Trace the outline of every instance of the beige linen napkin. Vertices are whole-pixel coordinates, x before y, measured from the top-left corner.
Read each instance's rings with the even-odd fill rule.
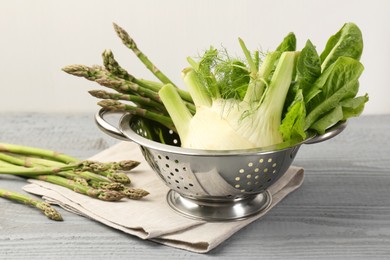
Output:
[[[169,190],[151,169],[143,158],[138,146],[134,143],[128,142],[122,142],[94,156],[89,159],[103,161],[116,161],[130,159],[137,160],[142,163],[129,174],[133,186],[147,190],[151,194],[141,200],[125,200],[117,202],[105,202],[82,195],[60,186],[37,180],[29,180],[30,184],[25,186],[24,190],[41,196],[50,203],[57,204],[67,210],[93,219],[114,228],[143,239],[149,239],[167,245],[199,253],[205,253],[213,249],[243,227],[265,215],[271,208],[280,202],[283,198],[302,184],[304,175],[302,168],[290,167],[286,174],[268,189],[272,195],[272,204],[267,210],[245,220],[228,222],[209,222],[190,219],[180,215],[170,208],[166,201],[166,195]]]

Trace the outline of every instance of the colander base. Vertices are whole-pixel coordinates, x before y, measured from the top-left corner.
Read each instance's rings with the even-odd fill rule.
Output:
[[[267,209],[270,205],[272,201],[272,195],[267,191],[259,194],[248,196],[243,198],[228,200],[209,200],[205,199],[199,200],[183,196],[172,190],[170,190],[167,195],[167,201],[170,207],[180,214],[186,217],[199,220],[204,220],[212,222],[223,221],[232,221],[245,219],[253,215],[261,212]]]

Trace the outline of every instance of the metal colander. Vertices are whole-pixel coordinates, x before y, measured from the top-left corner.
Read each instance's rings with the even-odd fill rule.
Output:
[[[170,189],[167,195],[168,204],[176,211],[188,217],[213,221],[234,220],[246,218],[267,208],[271,203],[272,198],[267,189],[281,177],[291,165],[299,149],[302,144],[316,143],[330,139],[340,133],[346,126],[345,122],[338,124],[323,135],[312,136],[298,144],[285,143],[278,145],[257,149],[222,151],[211,151],[181,148],[179,136],[174,132],[157,123],[125,113],[119,121],[119,127],[114,127],[103,118],[106,111],[102,109],[96,115],[96,123],[104,132],[114,137],[139,144],[143,155],[151,167]]]

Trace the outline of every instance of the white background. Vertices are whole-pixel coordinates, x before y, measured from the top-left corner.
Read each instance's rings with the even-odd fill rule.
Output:
[[[101,64],[101,54],[104,49],[111,49],[122,66],[136,76],[150,79],[154,79],[152,74],[147,71],[130,50],[126,49],[117,37],[112,27],[112,22],[119,23],[136,41],[140,49],[166,74],[178,85],[182,85],[180,75],[181,69],[187,66],[186,57],[193,56],[212,45],[216,47],[224,46],[234,54],[240,54],[237,38],[242,37],[250,49],[261,49],[265,50],[274,48],[288,32],[294,31],[298,39],[298,48],[302,48],[308,38],[317,46],[318,53],[322,51],[328,37],[337,32],[345,22],[355,22],[362,30],[365,44],[362,62],[365,67],[361,80],[360,94],[369,93],[370,99],[363,114],[379,114],[390,113],[390,1],[332,0],[266,1],[244,0],[148,0],[128,1],[112,0],[108,1],[90,0],[0,0],[0,112],[94,112],[98,109],[97,100],[89,95],[86,91],[100,87],[96,83],[72,76],[60,71],[62,67],[72,64]]]

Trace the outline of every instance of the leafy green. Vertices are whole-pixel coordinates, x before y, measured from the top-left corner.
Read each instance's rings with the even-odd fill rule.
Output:
[[[280,130],[283,134],[284,138],[290,138],[296,134],[298,127],[303,125],[296,124],[294,128],[290,121],[296,118],[302,119],[305,116],[303,127],[300,131],[314,130],[320,134],[325,133],[326,129],[337,123],[338,121],[345,120],[351,117],[360,115],[364,108],[365,103],[368,101],[368,96],[356,97],[359,87],[358,79],[364,69],[362,64],[358,61],[362,53],[363,43],[361,32],[359,28],[353,23],[346,23],[336,34],[330,37],[324,50],[319,57],[314,46],[309,39],[301,52],[297,64],[297,81],[295,85],[291,87],[286,101],[287,111],[283,120]],[[305,107],[305,111],[301,110],[299,115],[297,108],[293,109],[296,94],[298,93],[296,89],[302,90]],[[290,126],[291,134],[287,133]]]
[[[294,100],[288,108],[287,112],[285,115],[279,128],[280,133],[281,132],[284,141],[297,140],[302,140],[306,138],[306,134],[304,130],[306,112],[304,98],[302,91],[302,89],[297,88],[297,84],[294,88],[295,96]]]
[[[363,48],[363,42],[362,35],[361,31],[358,26],[353,23],[346,23],[336,34],[330,37],[323,52],[322,52],[320,56],[322,63],[322,71],[326,70],[327,68],[341,56],[355,58],[353,59],[359,60],[362,54]]]
[[[290,140],[299,136],[303,139],[307,136],[304,131],[304,125],[306,113],[306,96],[313,86],[314,83],[321,74],[321,70],[320,59],[314,46],[309,39],[305,46],[301,51],[296,65],[297,77],[296,83],[290,89],[287,96],[284,109],[286,112],[281,126],[279,130],[281,131],[285,141]]]
[[[362,112],[364,108],[366,102],[368,102],[369,98],[367,94],[363,95],[365,96],[361,96],[344,100],[340,103],[343,109],[343,119],[341,120],[345,120],[351,117],[355,117],[360,115]]]
[[[350,98],[343,101],[337,106],[332,110],[318,120],[312,124],[311,129],[315,130],[318,134],[324,134],[326,131],[326,129],[340,121],[345,120],[351,117],[359,116],[362,112],[365,104],[368,100],[368,95],[363,95],[365,96],[361,96],[354,98]]]
[[[297,83],[305,96],[307,95],[315,82],[321,75],[321,67],[320,58],[314,46],[309,39],[305,46],[302,50],[298,59],[297,64]]]
[[[305,125],[305,130],[310,129],[315,122],[340,105],[341,101],[356,97],[359,87],[358,77],[359,78],[364,69],[363,65],[358,61],[349,57],[340,57],[316,80],[322,84],[317,84],[317,86],[321,91],[311,99],[307,106],[307,115]],[[327,121],[334,121],[333,124],[340,120],[335,116],[333,120],[328,119]],[[330,122],[328,126],[332,126]]]
[[[275,51],[282,52],[291,51],[295,51],[296,49],[296,37],[294,33],[292,32],[290,32],[283,40],[275,50]]]

